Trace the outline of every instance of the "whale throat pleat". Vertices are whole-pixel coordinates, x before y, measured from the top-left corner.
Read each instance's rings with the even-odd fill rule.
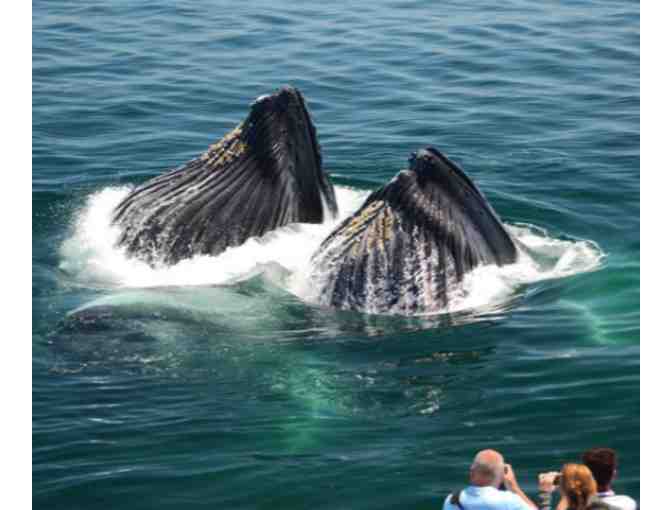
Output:
[[[151,262],[173,263],[200,253],[216,254],[231,246],[238,246],[251,237],[260,236],[277,227],[300,220],[301,216],[297,210],[295,192],[289,180],[262,170],[257,157],[252,153],[240,152],[224,163],[215,154],[208,158],[199,158],[167,176],[160,176],[133,191],[117,208],[114,221],[124,226],[119,242],[136,255]]]

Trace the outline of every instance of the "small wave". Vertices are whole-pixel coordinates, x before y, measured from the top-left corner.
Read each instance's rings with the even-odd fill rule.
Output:
[[[260,238],[252,238],[239,247],[231,248],[216,256],[197,256],[174,265],[153,267],[127,255],[124,249],[115,244],[121,230],[111,224],[112,211],[130,190],[129,186],[106,188],[90,196],[86,204],[74,219],[71,236],[61,245],[61,269],[83,284],[119,288],[137,288],[212,285],[237,282],[258,274],[260,268],[280,265],[288,271],[289,276],[279,283],[288,291],[309,302],[314,300],[310,278],[310,258],[322,241],[340,221],[358,209],[370,192],[338,185],[335,190],[340,212],[338,216],[323,224],[297,224],[278,229]],[[527,224],[506,225],[521,249],[518,263],[503,267],[489,266],[479,267],[466,276],[463,284],[450,299],[450,309],[440,313],[451,313],[490,307],[509,300],[519,286],[550,279],[561,278],[598,269],[604,258],[604,253],[593,241],[555,238],[541,228]]]

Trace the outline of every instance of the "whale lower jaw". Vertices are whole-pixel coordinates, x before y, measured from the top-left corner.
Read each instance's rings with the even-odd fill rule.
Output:
[[[374,202],[362,212],[361,218],[371,214],[366,226],[351,224],[332,238],[326,248],[313,259],[312,284],[318,288],[317,295],[318,303],[325,306],[371,313],[382,313],[406,315],[437,312],[448,308],[453,292],[459,292],[459,279],[452,260],[444,246],[421,229],[417,229],[397,216],[393,210],[386,205]]]

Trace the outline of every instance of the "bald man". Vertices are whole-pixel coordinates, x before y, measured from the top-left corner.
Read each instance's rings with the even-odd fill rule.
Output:
[[[519,487],[513,469],[509,464],[505,464],[503,456],[497,451],[489,449],[480,452],[476,455],[470,469],[470,485],[458,493],[448,495],[443,506],[443,510],[528,510],[532,509],[537,510],[537,506],[531,501]],[[507,491],[498,490],[502,482],[506,485]]]

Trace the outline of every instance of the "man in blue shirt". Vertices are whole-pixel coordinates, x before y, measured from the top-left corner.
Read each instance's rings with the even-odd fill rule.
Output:
[[[476,455],[470,469],[470,485],[458,493],[448,495],[443,506],[443,510],[537,510],[537,506],[531,501],[519,487],[513,469],[509,464],[505,464],[503,456],[495,450],[483,450]],[[508,490],[504,491],[498,489],[503,482]]]

